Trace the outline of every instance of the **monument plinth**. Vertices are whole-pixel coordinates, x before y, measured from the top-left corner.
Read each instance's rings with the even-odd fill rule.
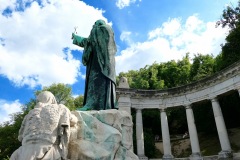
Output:
[[[76,111],[72,112],[78,119],[76,127],[71,127],[71,136],[69,146],[68,158],[71,160],[124,160],[122,159],[131,160],[138,160],[138,158],[133,152],[133,145],[132,134],[133,132],[132,127],[133,125],[131,115],[125,111],[120,111],[112,109],[113,110],[89,111]]]

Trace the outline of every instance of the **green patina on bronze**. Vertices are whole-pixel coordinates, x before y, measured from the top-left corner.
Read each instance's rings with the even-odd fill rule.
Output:
[[[102,20],[97,20],[94,25],[88,38],[84,38],[79,36],[74,33],[72,35],[73,40],[73,44],[77,45],[84,48],[82,59],[82,63],[86,66],[86,76],[84,97],[83,108],[80,108],[80,110],[101,110],[112,109],[116,108],[116,94],[115,90],[116,86],[115,60],[115,55],[117,50],[114,38],[114,34],[112,28],[108,25]]]

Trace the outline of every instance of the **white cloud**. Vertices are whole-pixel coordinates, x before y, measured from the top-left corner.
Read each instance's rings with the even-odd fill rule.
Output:
[[[204,28],[204,24],[203,21],[199,20],[197,16],[197,14],[194,15],[187,18],[189,19],[186,20],[185,27],[186,30],[191,32],[196,31],[198,31],[202,29],[203,26]]]
[[[55,82],[62,83],[72,84],[76,82],[78,77],[82,77],[82,75],[79,71],[81,66],[80,61],[72,56],[71,51],[76,49],[81,50],[81,48],[72,44],[71,35],[75,26],[78,26],[78,34],[85,37],[89,35],[92,26],[97,19],[103,19],[107,21],[103,16],[103,11],[87,5],[83,2],[78,0],[51,0],[49,1],[43,0],[40,7],[36,1],[32,2],[31,6],[27,8],[22,12],[13,11],[12,16],[5,17],[7,16],[0,15],[0,62],[0,74],[8,78],[17,85],[28,85],[32,87],[39,85],[49,85]],[[0,13],[7,7],[14,8],[16,4],[14,0],[5,2],[3,6],[1,1]],[[64,48],[69,48],[65,53],[63,50]]]
[[[127,31],[123,31],[120,36],[120,40],[123,41],[124,41],[128,44],[132,44],[133,42],[130,37],[131,36],[131,32]]]
[[[8,7],[8,8],[13,9],[14,7],[14,2],[15,4],[16,0],[6,0],[8,1],[4,0],[0,0],[0,5],[1,3],[0,7],[0,11],[2,11]]]
[[[166,62],[172,60],[178,60],[182,58],[188,51],[193,58],[193,54],[199,53],[206,54],[212,54],[216,56],[221,50],[220,44],[225,43],[225,38],[228,32],[228,29],[224,29],[220,27],[215,28],[215,22],[204,22],[199,19],[197,15],[193,15],[188,18],[184,24],[180,18],[169,19],[166,23],[165,21],[160,27],[153,30],[148,33],[148,38],[145,42],[131,43],[127,49],[122,50],[120,55],[116,57],[116,67],[117,73],[122,72],[126,72],[131,69],[135,70],[143,67],[147,65],[150,65],[154,62]]]
[[[162,26],[163,27],[157,28],[149,32],[148,35],[149,39],[151,39],[161,36],[165,35],[170,36],[174,36],[179,33],[179,32],[181,28],[181,19],[179,18],[173,18],[175,19],[170,19],[166,22],[163,23]]]
[[[0,99],[0,123],[2,123],[6,121],[9,121],[10,120],[10,116],[9,115],[13,113],[20,112],[21,110],[21,105],[23,105],[19,103],[19,100],[11,101],[11,102],[4,100]]]
[[[117,0],[116,2],[116,6],[120,9],[122,9],[128,6],[130,6],[130,4],[132,4],[136,2],[136,0]],[[141,0],[138,1],[141,2]]]

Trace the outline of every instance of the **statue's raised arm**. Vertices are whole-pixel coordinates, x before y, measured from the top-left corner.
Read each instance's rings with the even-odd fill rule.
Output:
[[[77,35],[74,33],[72,33],[73,44],[77,45],[81,47],[84,47],[87,41],[87,38],[82,37]]]

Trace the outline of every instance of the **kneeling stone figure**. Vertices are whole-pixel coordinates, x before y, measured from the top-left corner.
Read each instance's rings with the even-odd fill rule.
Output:
[[[26,115],[22,123],[19,133],[18,139],[22,142],[22,146],[19,148],[11,155],[10,160],[55,160],[67,159],[67,154],[68,146],[70,135],[70,121],[73,126],[77,122],[77,118],[71,114],[70,110],[65,106],[61,104],[57,104],[54,96],[51,92],[45,91],[40,93],[37,98],[38,102],[36,106]]]

